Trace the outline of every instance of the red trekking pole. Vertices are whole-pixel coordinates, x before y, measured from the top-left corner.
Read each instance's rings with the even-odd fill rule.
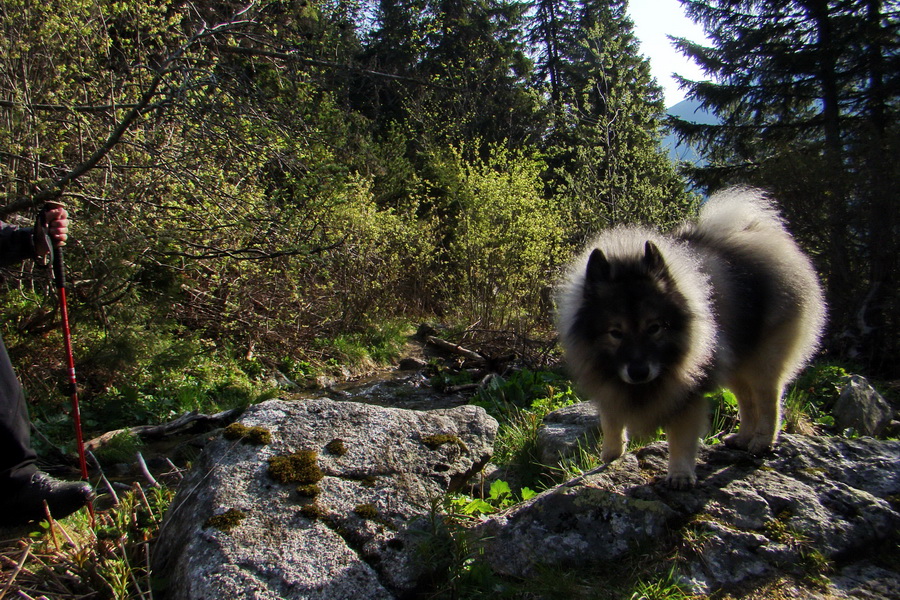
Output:
[[[82,480],[89,481],[81,421],[74,361],[67,305],[65,271],[63,256],[63,247],[48,238],[45,210],[63,206],[59,203],[47,202],[40,213],[41,224],[48,239],[51,254],[55,285],[58,291],[68,372],[68,378],[71,396],[71,402]],[[94,519],[93,503],[89,501],[88,506],[91,517],[92,524]]]

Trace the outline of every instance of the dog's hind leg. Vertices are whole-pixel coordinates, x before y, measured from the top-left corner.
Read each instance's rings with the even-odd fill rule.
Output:
[[[781,408],[780,404],[783,387],[778,380],[759,372],[753,380],[747,377],[735,378],[729,382],[729,387],[735,394],[738,401],[740,424],[739,432],[725,437],[725,442],[728,446],[748,451],[753,454],[760,454],[771,448],[776,441],[781,417]]]
[[[666,427],[669,452],[668,473],[666,479],[666,484],[675,489],[686,489],[694,486],[697,480],[695,471],[696,457],[701,437],[708,431],[707,412],[707,402],[703,396],[697,396],[690,399],[684,408],[670,420]]]
[[[754,429],[752,438],[749,442],[747,449],[751,454],[760,454],[770,449],[777,440],[781,422],[781,398],[783,391],[783,387],[780,383],[772,381],[761,381],[754,389],[755,404],[758,418]]]
[[[743,378],[737,377],[728,382],[727,387],[735,394],[738,403],[739,421],[740,427],[738,432],[725,437],[726,445],[743,450],[747,450],[755,435],[760,418],[759,409],[753,387]]]
[[[766,334],[766,341],[756,350],[755,355],[743,363],[740,370],[733,378],[738,389],[734,389],[739,401],[741,422],[740,432],[726,442],[755,454],[762,454],[776,443],[781,423],[781,400],[785,386],[799,369],[808,351],[807,346],[812,343],[804,331],[804,322],[800,315],[788,315],[783,323]],[[746,408],[742,396],[747,396]]]

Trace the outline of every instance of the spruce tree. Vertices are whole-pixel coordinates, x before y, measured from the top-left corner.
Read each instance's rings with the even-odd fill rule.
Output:
[[[696,183],[710,189],[729,183],[751,183],[767,187],[783,202],[786,215],[816,257],[828,286],[832,334],[850,355],[884,368],[890,355],[900,348],[900,296],[897,291],[898,259],[897,183],[900,173],[895,156],[900,133],[897,123],[900,95],[900,3],[892,0],[681,0],[691,18],[703,24],[713,44],[708,47],[677,39],[677,47],[703,67],[711,82],[684,81],[691,97],[720,118],[717,125],[700,125],[676,120],[672,123],[680,136],[700,145],[708,162],[690,174]]]
[[[520,147],[532,141],[538,132],[534,126],[534,96],[526,89],[533,65],[527,56],[523,34],[524,5],[508,0],[431,0],[426,50],[420,72],[423,78],[438,84],[426,98],[423,114],[445,127],[437,139],[443,142],[458,143],[479,139],[486,144],[504,142]]]
[[[641,56],[625,0],[589,0],[574,6],[565,2],[540,4],[533,36],[543,42],[543,72],[548,73],[553,121],[548,137],[549,153],[554,155],[561,190],[577,228],[573,235],[583,238],[601,229],[623,222],[670,223],[683,217],[689,202],[682,182],[660,147],[662,116],[665,110],[661,89],[652,78],[648,61]]]

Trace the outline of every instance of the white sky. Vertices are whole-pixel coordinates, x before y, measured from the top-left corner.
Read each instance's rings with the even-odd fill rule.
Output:
[[[641,43],[641,53],[650,60],[652,74],[664,90],[666,107],[670,107],[684,99],[684,92],[678,89],[676,82],[671,76],[673,72],[689,79],[701,80],[703,75],[699,68],[674,48],[666,36],[670,35],[687,38],[693,41],[705,41],[705,36],[701,26],[690,20],[685,14],[682,6],[678,0],[629,0],[629,13],[635,24],[635,33]]]

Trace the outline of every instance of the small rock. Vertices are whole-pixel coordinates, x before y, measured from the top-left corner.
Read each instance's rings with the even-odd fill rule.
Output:
[[[267,383],[272,386],[280,389],[295,390],[300,389],[300,386],[279,370],[275,369],[271,373]]]
[[[864,377],[854,375],[849,377],[833,410],[836,425],[840,431],[851,428],[861,435],[877,437],[883,433],[892,420],[893,412],[890,406],[885,400]]]
[[[421,370],[427,367],[428,363],[421,359],[414,357],[407,357],[400,360],[397,368],[401,371],[416,371]]]
[[[574,456],[578,450],[579,445],[584,448],[592,448],[597,444],[599,431],[599,422],[596,409],[591,402],[581,402],[555,410],[544,417],[543,422],[537,433],[537,443],[541,462],[545,465],[554,465],[561,459]]]

